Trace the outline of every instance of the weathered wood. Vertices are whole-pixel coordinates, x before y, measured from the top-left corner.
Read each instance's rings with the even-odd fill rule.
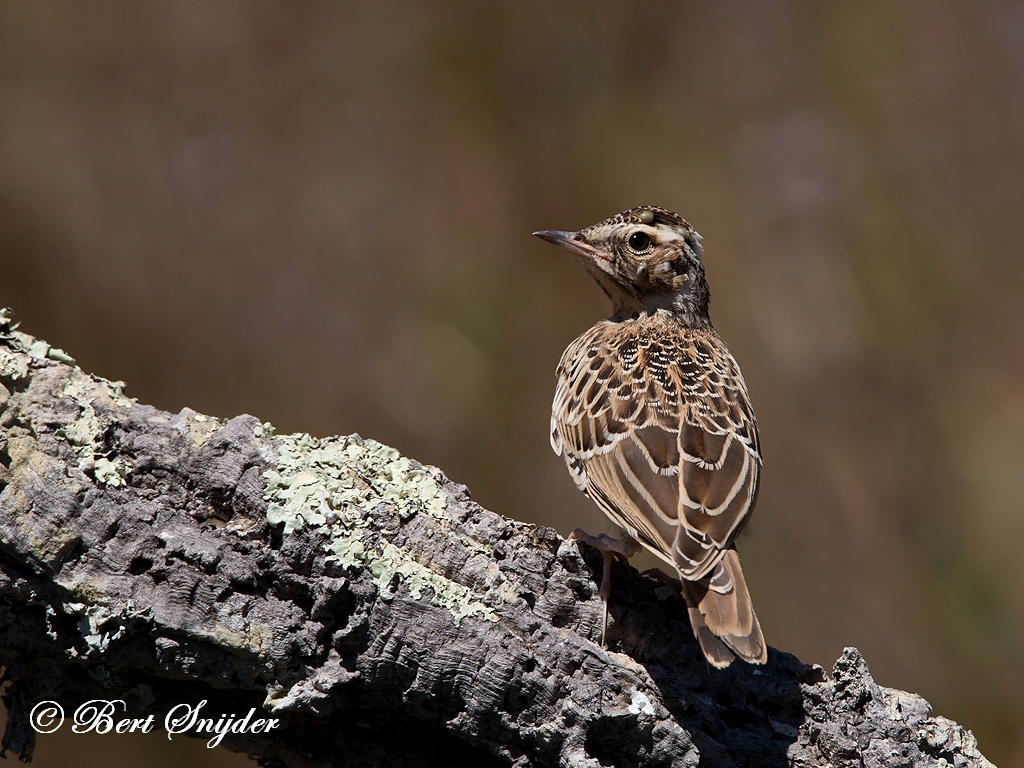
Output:
[[[39,700],[57,700],[68,712],[87,699],[124,699],[132,716],[161,718],[174,705],[208,700],[204,712],[243,715],[251,706],[283,723],[268,735],[228,735],[222,743],[280,766],[564,765],[569,766],[884,766],[987,765],[970,733],[938,716],[917,696],[877,686],[857,650],[847,648],[831,675],[774,649],[763,669],[737,663],[723,672],[710,669],[692,635],[684,605],[669,589],[616,564],[607,651],[600,646],[599,557],[545,528],[519,523],[480,508],[462,486],[380,444],[354,436],[319,440],[304,435],[276,436],[253,416],[221,421],[191,411],[168,414],[124,398],[122,385],[83,373],[64,353],[13,329],[6,313],[0,319],[0,650],[10,716],[2,747],[27,759],[35,743],[28,713]]]

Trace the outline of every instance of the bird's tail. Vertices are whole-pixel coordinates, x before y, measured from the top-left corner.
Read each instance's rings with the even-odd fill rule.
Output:
[[[681,579],[693,630],[709,662],[716,668],[726,668],[736,656],[750,663],[763,664],[767,659],[767,648],[755,614],[736,551],[732,549],[726,551],[718,565],[709,577],[696,582]]]

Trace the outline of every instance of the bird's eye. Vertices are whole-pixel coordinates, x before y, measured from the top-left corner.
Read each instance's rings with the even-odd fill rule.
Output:
[[[630,235],[627,242],[630,249],[635,252],[641,253],[647,250],[651,247],[651,239],[645,232],[639,231]]]

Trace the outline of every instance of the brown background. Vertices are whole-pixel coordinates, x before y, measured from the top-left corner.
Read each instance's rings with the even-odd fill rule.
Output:
[[[251,411],[284,431],[365,434],[444,469],[491,509],[522,520],[601,531],[604,519],[576,490],[546,439],[554,366],[568,341],[608,311],[604,296],[571,257],[528,236],[539,228],[576,229],[639,203],[659,204],[681,212],[704,235],[715,322],[743,367],[761,425],[766,463],[759,508],[739,547],[768,642],[828,667],[846,644],[860,647],[880,683],[918,692],[978,735],[983,751],[1001,766],[1024,766],[1024,560],[1017,554],[1024,530],[1024,6],[1013,2],[589,2],[194,2],[0,5],[0,305],[11,305],[27,330],[70,352],[85,369],[128,382],[128,394],[168,410],[190,407],[223,417]],[[44,737],[35,765],[95,758],[108,768],[146,756],[152,766],[180,762],[161,734],[134,738]],[[242,761],[188,742],[194,760]]]

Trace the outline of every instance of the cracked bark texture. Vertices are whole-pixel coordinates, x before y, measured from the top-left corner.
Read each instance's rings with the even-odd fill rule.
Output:
[[[764,668],[738,662],[722,672],[708,667],[694,639],[683,602],[666,588],[616,563],[607,649],[600,648],[600,556],[552,531],[505,518],[475,505],[465,487],[358,435],[319,441],[304,435],[278,437],[251,415],[223,421],[186,410],[174,415],[124,398],[122,385],[83,373],[65,353],[14,329],[6,311],[0,317],[0,651],[9,718],[2,748],[28,759],[35,741],[27,717],[36,701],[57,700],[68,711],[88,699],[124,699],[133,716],[162,715],[175,704],[208,700],[206,712],[243,714],[252,705],[283,719],[282,729],[269,735],[228,736],[223,745],[276,766],[937,766],[989,766],[969,731],[933,713],[922,697],[877,686],[857,650],[848,647],[830,674],[773,648]]]

